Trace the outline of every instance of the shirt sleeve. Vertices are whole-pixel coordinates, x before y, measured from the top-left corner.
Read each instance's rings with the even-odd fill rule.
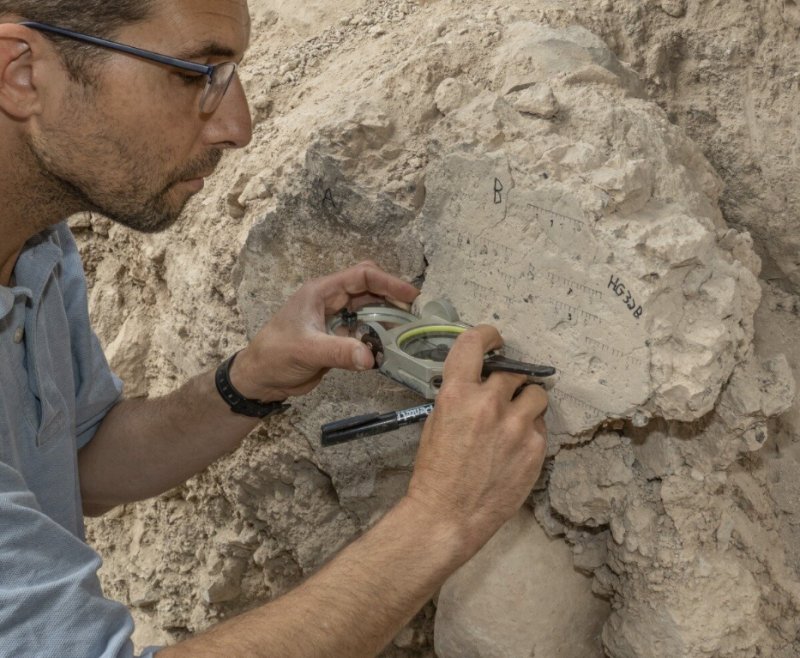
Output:
[[[0,462],[0,597],[0,657],[25,656],[70,658],[135,658],[131,635],[135,626],[126,606],[103,597],[97,573],[102,561],[92,549],[41,512],[35,497],[27,488],[20,474],[4,462]],[[151,647],[140,658],[152,658],[159,648]]]
[[[84,447],[94,436],[106,415],[122,399],[123,383],[111,370],[97,337],[91,327],[88,310],[88,298],[86,282],[80,255],[69,227],[64,223],[58,226],[58,235],[63,256],[59,275],[59,279],[70,329],[70,337],[75,377],[76,405],[76,440],[78,449]]]

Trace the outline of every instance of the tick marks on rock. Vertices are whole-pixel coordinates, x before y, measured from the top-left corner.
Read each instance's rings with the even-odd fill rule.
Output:
[[[627,366],[641,366],[643,362],[638,358],[624,352],[618,348],[607,344],[587,336],[585,336],[585,342],[600,354],[611,356],[622,362]]]
[[[620,298],[629,310],[632,311],[634,317],[638,320],[643,316],[643,307],[637,304],[630,290],[621,281],[619,276],[611,275],[608,288],[614,291],[615,295]]]
[[[562,301],[553,299],[545,299],[549,301],[558,314],[565,316],[568,321],[580,320],[584,325],[595,324],[601,324],[601,318],[594,314]]]
[[[475,239],[460,233],[454,235],[450,234],[442,236],[442,241],[467,255],[477,257],[484,256],[498,259],[502,259],[502,262],[507,263],[517,258],[518,254],[513,249],[493,240],[487,238]]]
[[[577,282],[553,272],[547,272],[546,277],[553,287],[562,287],[567,289],[567,295],[571,295],[577,292],[583,293],[590,298],[597,299],[602,298],[602,292],[583,284]]]
[[[567,393],[561,389],[556,387],[550,392],[550,396],[558,402],[569,402],[581,408],[585,411],[604,418],[607,413],[588,402],[571,394]]]
[[[464,283],[468,287],[472,288],[475,294],[488,300],[489,299],[497,298],[497,291],[494,290],[471,279],[467,279]],[[508,300],[508,296],[503,298]]]
[[[584,221],[577,219],[529,203],[528,206],[534,210],[534,215],[535,219],[540,220],[547,226],[554,229],[565,230],[571,231],[577,233],[581,233],[587,225]]]

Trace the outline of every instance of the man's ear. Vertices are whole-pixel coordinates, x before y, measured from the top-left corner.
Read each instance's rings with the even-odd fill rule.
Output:
[[[15,119],[23,120],[41,111],[41,99],[35,83],[33,41],[32,37],[37,38],[29,30],[17,24],[0,24],[0,111]]]

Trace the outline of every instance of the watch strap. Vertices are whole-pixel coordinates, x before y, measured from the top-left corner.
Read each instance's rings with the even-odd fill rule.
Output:
[[[230,378],[230,372],[233,362],[239,353],[237,352],[218,367],[215,374],[215,383],[219,393],[234,413],[255,418],[264,418],[270,415],[282,412],[291,407],[283,401],[265,402],[244,397],[232,384]]]

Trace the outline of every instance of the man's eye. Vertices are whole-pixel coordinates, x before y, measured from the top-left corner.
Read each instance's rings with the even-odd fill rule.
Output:
[[[206,80],[206,76],[202,74],[188,73],[184,73],[176,72],[176,75],[187,85],[198,85]]]

